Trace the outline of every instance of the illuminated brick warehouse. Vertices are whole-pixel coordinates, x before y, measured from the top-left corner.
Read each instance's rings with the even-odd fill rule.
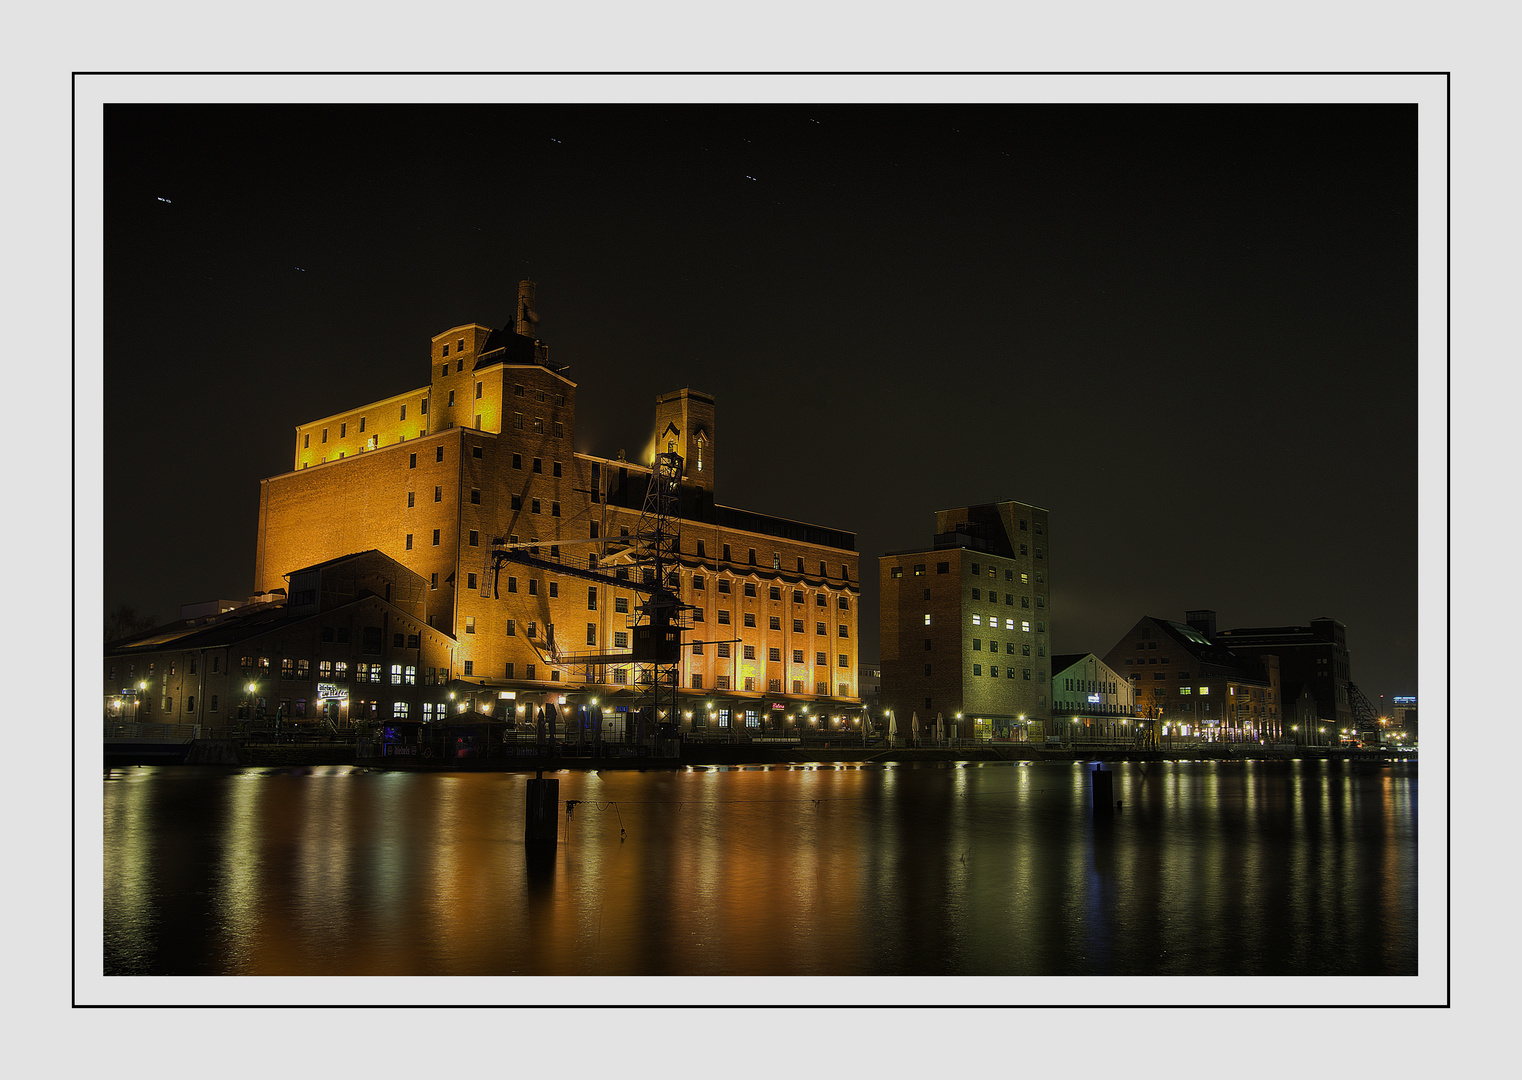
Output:
[[[940,717],[942,734],[951,737],[1006,736],[1041,739],[1051,714],[1049,702],[1050,586],[1048,579],[1048,511],[1015,501],[938,511],[932,547],[885,554],[879,559],[882,693],[882,706],[893,711],[898,733],[907,738],[926,737]]]
[[[525,721],[546,705],[573,708],[596,701],[610,733],[621,733],[642,686],[664,683],[670,704],[643,719],[692,731],[740,729],[775,735],[861,724],[857,666],[858,559],[854,533],[736,509],[714,501],[718,445],[713,398],[690,388],[663,394],[655,400],[653,454],[670,464],[669,505],[652,510],[652,464],[576,452],[576,385],[536,337],[535,285],[521,282],[514,321],[502,330],[469,323],[432,338],[427,384],[298,426],[291,471],[261,481],[255,572],[257,592],[294,588],[293,571],[372,548],[391,558],[422,581],[427,627],[453,640],[449,680],[467,708]],[[648,557],[653,526],[667,546],[657,572],[671,599],[669,664],[639,650],[640,622],[657,606]]]

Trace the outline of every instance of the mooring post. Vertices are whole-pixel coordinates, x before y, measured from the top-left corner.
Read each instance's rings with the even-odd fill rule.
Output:
[[[558,839],[558,778],[544,779],[541,770],[536,770],[535,778],[527,782],[525,818],[525,843],[531,845],[543,844],[554,845]]]
[[[1102,812],[1109,813],[1113,812],[1113,773],[1102,769],[1101,764],[1096,761],[1092,776],[1092,802],[1093,810],[1096,814]]]

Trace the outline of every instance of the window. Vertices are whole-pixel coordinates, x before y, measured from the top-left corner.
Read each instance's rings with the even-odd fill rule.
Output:
[[[976,601],[981,600],[980,590],[975,587],[972,591],[972,600]]]
[[[538,474],[542,474],[542,459],[538,458],[532,458],[531,465],[532,472]]]
[[[720,610],[718,613],[718,621],[720,625],[729,625],[730,621],[730,612],[727,610]]]
[[[890,577],[896,579],[901,579],[903,575],[903,571],[902,567],[893,567],[890,571]]]
[[[537,587],[538,583],[538,579],[528,579],[527,583],[529,595],[537,595],[538,591]]]
[[[693,641],[691,644],[691,648],[693,655],[702,655],[704,651],[704,643],[701,641]]]
[[[444,459],[444,450],[443,446],[438,446],[436,449],[436,463],[442,463]]]
[[[717,645],[717,655],[722,658],[729,658],[731,655],[731,647],[729,642],[719,642]]]
[[[428,411],[428,399],[425,398],[420,400],[420,415],[427,415]]]
[[[755,616],[753,613],[744,613],[744,626],[752,628],[756,627]]]
[[[695,673],[691,675],[691,687],[694,689],[703,689],[703,676],[699,673]]]
[[[718,579],[718,591],[722,594],[728,594],[731,590],[731,585],[729,579]]]
[[[596,625],[590,622],[587,626],[587,645],[596,645]]]
[[[826,628],[824,622],[816,623],[816,636],[822,636],[826,634]]]
[[[982,673],[982,665],[974,663],[973,668],[973,676],[980,676]]]
[[[1029,633],[1031,629],[1030,621],[1021,621],[1021,628],[1022,632]]]
[[[614,644],[615,648],[628,648],[628,631],[614,631]]]
[[[756,565],[756,549],[748,549],[748,563],[751,565]]]
[[[475,616],[467,616],[465,622],[465,633],[469,634],[473,634],[476,632],[475,627]]]
[[[438,586],[438,575],[436,571],[430,575],[430,590],[437,590]]]
[[[923,618],[923,625],[931,625],[931,615],[928,613],[926,613]]]
[[[780,662],[780,649],[776,648],[770,648],[768,655],[769,662]]]
[[[561,517],[560,508],[560,503],[557,501],[552,501],[551,506],[551,516],[557,517]]]
[[[848,654],[838,654],[838,667],[843,669],[849,667]]]
[[[803,654],[802,650],[793,650],[792,657],[794,664],[803,664]]]
[[[843,639],[848,638],[849,636],[848,624],[838,624],[838,636]]]
[[[417,460],[417,454],[413,453],[409,455],[409,468],[416,468]],[[410,501],[408,505],[412,505]]]
[[[792,623],[792,628],[794,633],[800,634],[804,632],[804,624],[802,619],[794,619]]]
[[[470,501],[473,504],[479,505],[481,501],[481,494],[479,488],[471,488]]]
[[[776,616],[771,616],[769,619],[769,629],[774,630],[780,630],[780,617]]]
[[[781,601],[781,592],[780,587],[773,586],[769,588],[769,598],[773,601]]]
[[[413,550],[413,534],[405,534],[405,550]]]
[[[463,674],[467,676],[473,675],[473,661],[468,659],[464,661],[464,667]]]
[[[628,597],[617,597],[615,600],[615,611],[618,613],[628,613]]]
[[[743,658],[749,660],[754,660],[756,657],[755,646],[751,645],[745,645],[743,648]]]
[[[722,546],[722,559],[727,562],[731,561],[730,545],[726,544]]]
[[[755,678],[747,675],[744,679],[744,690],[750,692],[755,691]],[[749,717],[752,713],[747,709],[747,724],[749,727]]]
[[[511,637],[516,636],[516,624],[514,619],[507,619],[505,622],[506,636]]]
[[[692,588],[696,591],[705,591],[705,578],[701,575],[694,575],[692,579]]]
[[[328,429],[324,428],[322,431],[321,442],[325,444],[328,440]]]

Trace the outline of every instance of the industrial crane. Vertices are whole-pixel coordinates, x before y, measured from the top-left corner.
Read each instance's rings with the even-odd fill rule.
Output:
[[[1349,681],[1346,685],[1346,692],[1361,741],[1367,743],[1371,741],[1378,744],[1380,740],[1380,725],[1378,713],[1368,699],[1353,682]]]
[[[686,605],[681,604],[674,575],[680,548],[679,484],[684,461],[676,452],[656,454],[640,520],[628,548],[612,557],[631,571],[627,578],[606,570],[592,559],[541,557],[539,542],[513,543],[494,537],[487,563],[493,599],[498,597],[498,578],[503,565],[515,563],[595,582],[606,586],[631,589],[642,596],[632,627],[632,648],[627,652],[572,655],[571,660],[577,666],[592,667],[610,664],[634,663],[636,672],[637,741],[644,744],[646,718],[676,715]],[[573,541],[557,547],[604,541]]]

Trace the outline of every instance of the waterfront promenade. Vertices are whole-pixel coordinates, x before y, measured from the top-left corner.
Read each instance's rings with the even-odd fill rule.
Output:
[[[1033,761],[1147,761],[1324,759],[1362,761],[1416,761],[1415,750],[1309,747],[1284,744],[1196,742],[1145,749],[1120,743],[1058,746],[1021,741],[946,740],[908,745],[846,737],[839,739],[709,739],[657,740],[645,748],[625,743],[580,744],[558,740],[504,740],[489,747],[459,746],[450,754],[442,746],[320,739],[272,740],[234,738],[108,739],[104,749],[105,765],[182,764],[283,767],[345,765],[379,769],[425,771],[526,771],[576,769],[665,769],[698,766],[759,766],[801,763],[884,764]]]

